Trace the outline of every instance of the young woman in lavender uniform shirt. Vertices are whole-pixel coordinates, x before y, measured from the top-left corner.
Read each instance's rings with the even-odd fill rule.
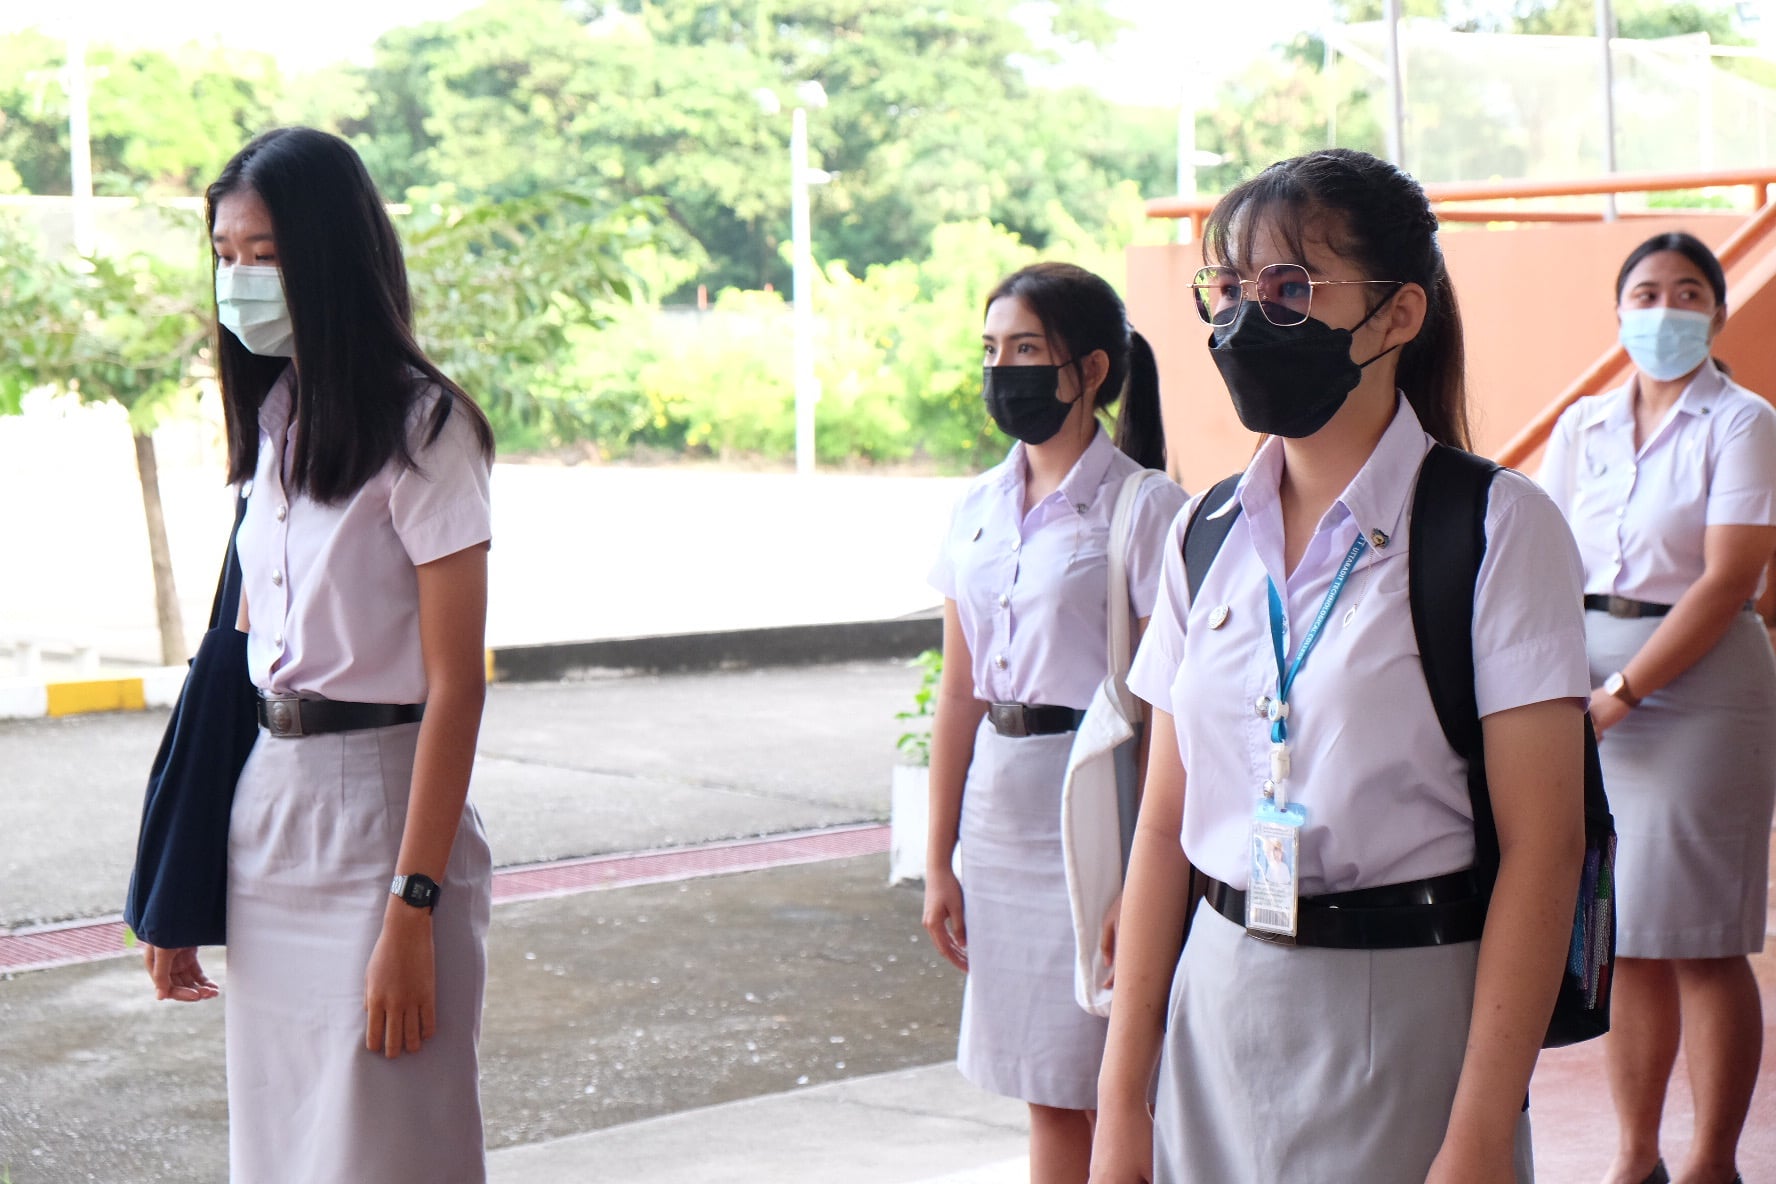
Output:
[[[491,879],[490,853],[467,790],[483,703],[491,433],[484,415],[415,345],[400,243],[359,157],[342,139],[296,127],[262,134],[232,159],[207,194],[216,266],[219,371],[229,429],[231,476],[249,502],[238,537],[250,674],[262,697],[262,730],[238,784],[230,821],[226,1017],[231,1179],[246,1184],[376,1181],[380,1184],[481,1184],[485,1173],[477,1062]],[[196,1000],[218,993],[191,950],[148,949],[145,957],[161,998]]]
[[[1267,437],[1227,503],[1190,507],[1210,516],[1241,507],[1199,589],[1185,585],[1182,515],[1167,542],[1160,594],[1129,683],[1153,707],[1152,745],[1122,912],[1115,1001],[1100,1084],[1091,1184],[1277,1184],[1281,1181],[1447,1184],[1532,1178],[1525,1095],[1565,961],[1583,849],[1582,732],[1586,680],[1577,552],[1555,506],[1529,480],[1507,470],[1491,481],[1473,620],[1476,694],[1503,863],[1477,939],[1414,923],[1411,896],[1436,890],[1473,925],[1475,835],[1463,762],[1448,745],[1429,697],[1408,605],[1411,499],[1432,442],[1466,443],[1461,326],[1429,203],[1413,179],[1365,153],[1331,149],[1277,164],[1224,197],[1209,221],[1200,289],[1206,337],[1242,422]],[[1244,894],[1279,890],[1254,873],[1272,785],[1278,802],[1305,808],[1293,870],[1302,905],[1298,944],[1268,941]],[[1287,698],[1287,764],[1276,757],[1268,701],[1279,693],[1269,586],[1289,661],[1298,656],[1342,569],[1349,573]],[[1338,930],[1329,896],[1360,891],[1387,910],[1402,944],[1393,949]],[[1191,865],[1217,882],[1189,918]]]
[[[943,674],[933,734],[930,831],[924,923],[939,951],[967,975],[957,1064],[965,1076],[985,1088],[1030,1104],[1032,1180],[1040,1184],[1077,1184],[1085,1178],[1104,1022],[1076,1005],[1073,987],[1074,939],[1060,840],[1061,786],[1077,716],[1106,674],[1105,642],[1109,611],[1144,620],[1153,608],[1163,531],[1183,502],[1183,492],[1164,475],[1146,479],[1138,495],[1127,552],[1129,604],[1106,603],[1111,513],[1126,477],[1164,464],[1155,362],[1145,341],[1129,329],[1122,301],[1103,279],[1072,265],[1042,262],[1008,277],[989,295],[984,326],[986,402],[998,426],[1017,439],[1005,461],[976,479],[959,501],[930,581],[945,597]],[[1097,412],[1121,399],[1116,442],[1098,423]],[[961,876],[951,871],[959,843]]]

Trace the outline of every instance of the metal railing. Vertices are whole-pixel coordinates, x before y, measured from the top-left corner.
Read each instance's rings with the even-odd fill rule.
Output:
[[[1747,187],[1752,191],[1753,213],[1716,252],[1724,270],[1730,271],[1776,230],[1776,167],[1688,173],[1615,174],[1578,180],[1535,181],[1527,180],[1434,183],[1423,186],[1440,221],[1511,224],[1597,222],[1612,216],[1604,209],[1505,204],[1533,200],[1724,188]],[[1561,414],[1577,400],[1608,388],[1628,364],[1627,352],[1615,342],[1510,441],[1494,457],[1502,464],[1516,468],[1543,446]],[[1145,203],[1149,218],[1190,220],[1193,239],[1200,240],[1206,219],[1218,199],[1210,198],[1158,198]],[[1614,215],[1625,218],[1744,216],[1738,212],[1709,209],[1651,209]]]

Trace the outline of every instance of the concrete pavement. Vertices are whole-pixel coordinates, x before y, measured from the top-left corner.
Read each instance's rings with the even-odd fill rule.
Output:
[[[865,1184],[1007,1184],[1027,1178],[1022,1106],[976,1092],[951,1067],[961,982],[919,932],[917,887],[885,888],[886,859],[870,856],[496,906],[483,1041],[486,1129],[496,1184],[621,1180],[791,1184],[835,1180]],[[475,790],[502,865],[882,819],[896,720],[918,677],[899,663],[860,664],[491,688]],[[220,1007],[153,1003],[134,962],[122,959],[0,977],[0,1163],[15,1184],[219,1180],[226,1174]],[[113,913],[120,904],[144,775],[162,717],[151,712],[0,725],[0,927]],[[1597,1043],[1545,1054],[1533,1091],[1539,1179],[1545,1184],[1593,1184],[1615,1140]],[[1776,1074],[1766,1069],[1742,1149],[1741,1166],[1751,1184],[1776,1182]],[[1669,1107],[1667,1156],[1680,1157],[1694,1120],[1681,1067]],[[1776,1019],[1776,955],[1757,958],[1768,1022]],[[226,962],[217,950],[205,962],[226,983]]]

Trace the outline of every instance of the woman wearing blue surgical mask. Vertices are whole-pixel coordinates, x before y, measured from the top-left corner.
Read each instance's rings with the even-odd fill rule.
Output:
[[[484,651],[492,430],[473,400],[424,356],[413,336],[409,290],[398,237],[362,160],[343,139],[308,128],[281,128],[258,137],[234,156],[205,194],[215,265],[218,371],[229,435],[230,477],[246,500],[237,546],[243,578],[239,615],[261,728],[236,786],[228,826],[226,988],[207,979],[193,949],[145,948],[145,962],[161,999],[224,998],[232,1181],[376,1181],[380,1184],[475,1184],[486,1179],[477,1064],[491,893],[491,856],[468,790],[485,693]]]
[[[1105,1021],[1078,1007],[1074,993],[1075,940],[1060,835],[1063,778],[1076,727],[1106,672],[1106,632],[1112,611],[1134,619],[1136,638],[1156,599],[1164,535],[1185,497],[1163,474],[1144,479],[1136,496],[1126,551],[1127,604],[1108,603],[1109,546],[1113,508],[1128,477],[1165,464],[1155,360],[1145,340],[1130,328],[1122,301],[1105,280],[1074,265],[1052,262],[1031,265],[1004,279],[988,297],[983,325],[985,410],[1013,443],[1005,461],[975,479],[959,501],[930,580],[944,598],[944,666],[933,730],[924,925],[940,953],[967,975],[958,1056],[961,1073],[987,1090],[1029,1103],[1033,1184],[1084,1184]],[[1099,424],[1099,412],[1115,405],[1119,411],[1114,436]],[[959,845],[961,876],[951,868]]]
[[[1727,314],[1722,265],[1703,243],[1686,233],[1651,238],[1630,253],[1616,281],[1620,338],[1636,370],[1625,387],[1580,400],[1557,422],[1540,478],[1569,519],[1585,563],[1587,642],[1594,690],[1590,705],[1618,833],[1618,949],[1607,1062],[1619,1123],[1619,1148],[1605,1183],[1725,1184],[1736,1179],[1735,1151],[1757,1077],[1763,1029],[1759,992],[1747,956],[1763,948],[1770,826],[1776,795],[1776,665],[1762,623],[1750,609],[1776,541],[1776,409],[1735,383],[1709,355]],[[1687,1161],[1673,1178],[1660,1156],[1661,1113],[1681,1034],[1695,1098],[1695,1136]]]

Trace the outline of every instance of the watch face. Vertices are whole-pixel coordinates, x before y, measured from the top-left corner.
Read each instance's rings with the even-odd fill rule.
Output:
[[[1617,672],[1609,676],[1603,684],[1603,690],[1610,695],[1619,695],[1623,689],[1626,681],[1623,673]]]

